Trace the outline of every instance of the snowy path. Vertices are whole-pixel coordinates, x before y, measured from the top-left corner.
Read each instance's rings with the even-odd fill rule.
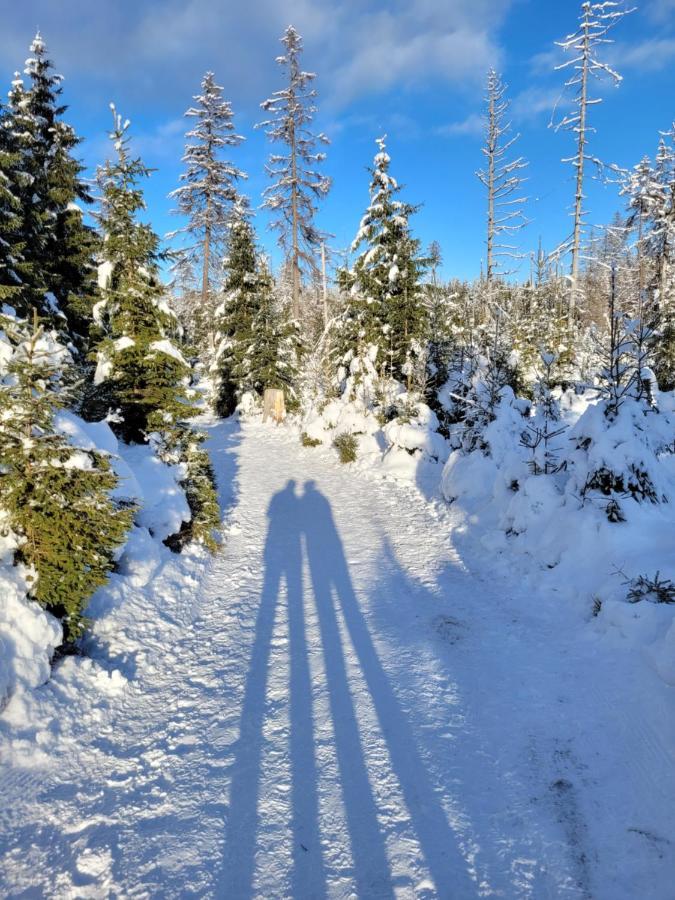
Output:
[[[675,720],[660,683],[624,653],[583,639],[553,604],[522,596],[493,582],[486,559],[482,578],[466,571],[452,546],[450,512],[425,502],[416,491],[342,468],[323,451],[300,449],[296,436],[257,425],[213,427],[210,446],[222,489],[227,542],[200,582],[189,577],[189,559],[168,566],[120,622],[117,656],[108,661],[135,676],[121,692],[79,664],[92,689],[78,691],[59,670],[37,698],[45,729],[14,740],[14,760],[36,744],[46,747],[29,768],[9,768],[0,781],[0,895],[35,897],[393,898],[567,897],[672,899],[674,772]]]

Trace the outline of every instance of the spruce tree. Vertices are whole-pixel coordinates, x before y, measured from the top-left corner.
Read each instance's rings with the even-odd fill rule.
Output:
[[[377,363],[381,372],[396,379],[410,382],[416,358],[424,352],[423,344],[426,332],[426,310],[420,281],[426,263],[419,255],[420,244],[410,233],[409,218],[417,208],[396,198],[401,188],[389,173],[390,158],[386,150],[384,137],[376,141],[379,149],[371,169],[370,202],[352,246],[352,250],[362,249],[351,271],[342,273],[341,284],[349,290],[350,298],[345,322],[348,339],[378,348]]]
[[[22,259],[18,271],[21,281],[17,307],[24,315],[35,309],[52,323],[79,349],[83,348],[97,290],[94,257],[97,250],[95,231],[85,224],[79,204],[89,204],[91,198],[82,177],[84,166],[72,155],[80,140],[62,117],[68,107],[60,103],[62,77],[55,73],[39,32],[30,46],[31,55],[26,62],[27,88],[17,76],[10,93],[8,114],[3,123],[17,159],[20,217],[18,237],[22,250]]]
[[[137,217],[145,208],[141,182],[151,173],[140,158],[131,156],[128,129],[130,123],[122,120],[113,107],[113,129],[110,135],[116,156],[99,169],[97,178],[101,194],[100,208],[97,216],[103,236],[102,260],[107,266],[107,281],[102,290],[102,302],[97,312],[101,333],[95,350],[96,368],[93,401],[96,412],[100,414],[111,408],[119,411],[118,421],[113,426],[125,441],[144,442],[151,431],[158,430],[166,431],[193,412],[187,393],[189,366],[171,339],[176,320],[165,301],[165,289],[160,280],[159,265],[163,258],[159,238],[150,225],[140,222]]]
[[[656,156],[656,163],[651,184],[651,226],[647,241],[647,252],[654,262],[653,289],[654,322],[653,356],[656,375],[661,390],[671,390],[675,388],[675,155],[675,124],[671,130],[662,136]]]
[[[216,407],[220,415],[231,415],[242,394],[255,388],[248,376],[247,358],[255,340],[253,324],[259,309],[261,285],[254,231],[250,219],[250,211],[242,197],[236,207],[231,224],[225,260],[225,280],[218,324],[219,341],[217,368],[218,376]]]
[[[21,215],[18,185],[19,178],[18,165],[20,158],[15,142],[7,125],[6,110],[0,104],[0,305],[5,302],[10,303],[17,299],[21,289],[21,278],[18,270],[22,259],[22,247],[19,234]]]
[[[97,415],[113,410],[112,426],[124,440],[139,443],[151,441],[163,461],[187,464],[187,476],[183,484],[193,517],[169,543],[176,550],[193,538],[213,548],[213,532],[220,520],[210,461],[201,446],[204,437],[191,427],[188,420],[197,412],[189,385],[191,369],[173,340],[177,322],[166,301],[165,289],[160,280],[159,265],[163,257],[158,236],[149,225],[140,222],[137,217],[145,208],[141,183],[151,173],[140,158],[131,156],[128,135],[129,121],[123,121],[113,106],[113,129],[110,135],[117,158],[106,163],[98,172],[101,200],[98,218],[103,234],[102,260],[107,266],[107,281],[102,290],[101,308],[98,314],[100,333],[95,355],[97,365],[89,414]]]
[[[217,406],[220,414],[229,415],[245,392],[253,392],[261,396],[267,387],[282,388],[292,407],[294,396],[294,385],[298,345],[297,326],[288,316],[279,298],[266,262],[261,257],[256,247],[255,236],[247,206],[242,200],[238,205],[232,224],[225,263],[226,277],[219,325],[221,337],[218,365],[219,385]]]
[[[187,218],[186,225],[169,236],[185,235],[189,243],[180,250],[180,263],[194,272],[200,268],[201,293],[199,297],[200,307],[191,313],[198,321],[197,329],[208,351],[212,351],[215,338],[214,309],[215,305],[214,274],[219,278],[221,257],[233,206],[237,198],[237,182],[247,176],[229,161],[221,158],[223,149],[239,145],[245,138],[235,132],[231,104],[222,97],[223,88],[216,83],[213,72],[207,72],[202,82],[202,93],[193,97],[197,104],[186,111],[185,116],[196,121],[195,125],[186,135],[188,141],[183,158],[186,168],[180,177],[181,185],[169,195],[177,201],[177,213]]]
[[[317,270],[316,253],[325,237],[317,228],[314,221],[317,210],[317,202],[328,194],[332,181],[316,169],[325,159],[325,153],[316,148],[330,143],[324,133],[315,134],[311,129],[311,123],[317,110],[315,104],[316,92],[311,85],[317,75],[302,70],[300,59],[303,48],[301,36],[289,25],[281,39],[285,52],[276,60],[285,72],[287,84],[260,105],[271,116],[257,127],[264,127],[270,140],[284,146],[285,152],[271,154],[267,172],[274,182],[264,192],[264,205],[274,216],[271,227],[278,231],[280,244],[290,262],[292,271],[292,315],[297,320],[300,315],[300,296],[303,271],[314,274]]]
[[[54,412],[69,399],[64,386],[63,369],[69,366],[69,353],[39,323],[35,313],[32,327],[13,316],[0,315],[0,330],[5,348],[0,361],[10,353],[8,364],[0,366],[0,493],[10,526],[21,540],[15,559],[32,568],[36,576],[30,594],[62,621],[67,644],[78,638],[84,626],[83,612],[93,592],[105,582],[114,565],[114,555],[131,523],[132,509],[119,507],[109,496],[118,482],[105,453],[75,447],[55,429]]]

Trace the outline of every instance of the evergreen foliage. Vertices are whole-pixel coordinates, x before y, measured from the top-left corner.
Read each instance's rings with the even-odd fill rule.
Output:
[[[238,204],[230,231],[225,269],[224,299],[220,309],[219,328],[221,339],[218,355],[218,383],[217,410],[224,415],[230,414],[245,393],[251,392],[262,396],[266,388],[283,388],[287,400],[293,406],[297,349],[297,327],[284,313],[275,297],[274,284],[267,265],[257,251],[254,232],[247,205],[243,201]]]
[[[219,525],[219,515],[210,465],[200,446],[202,439],[186,421],[198,412],[189,385],[190,367],[172,339],[178,325],[167,303],[158,268],[162,257],[158,237],[151,227],[138,221],[138,215],[145,207],[140,181],[151,173],[139,158],[133,158],[129,153],[128,121],[123,121],[113,108],[113,130],[111,135],[117,158],[108,162],[99,172],[99,184],[102,192],[99,220],[103,233],[103,258],[107,277],[98,314],[99,341],[95,350],[97,365],[88,412],[99,415],[107,410],[113,410],[112,426],[125,441],[142,442],[152,439],[162,460],[185,463],[187,472],[184,485],[192,513],[191,521],[181,531],[181,543],[194,538],[212,547],[214,530]]]
[[[130,155],[128,126],[113,108],[113,130],[110,134],[117,157],[99,169],[98,176],[101,198],[98,220],[103,234],[102,256],[106,277],[97,314],[98,339],[95,350],[97,366],[89,412],[100,415],[110,409],[118,413],[113,427],[125,441],[144,442],[152,430],[166,431],[196,412],[188,396],[189,366],[171,339],[177,323],[165,300],[165,290],[159,277],[159,263],[163,256],[159,246],[159,238],[149,225],[139,222],[138,216],[145,208],[141,181],[151,173],[141,160]]]
[[[114,554],[130,526],[133,510],[119,507],[109,496],[118,482],[107,457],[99,452],[74,448],[54,427],[54,412],[67,401],[62,370],[70,363],[67,352],[35,319],[32,327],[10,315],[0,316],[0,329],[13,352],[5,369],[0,372],[0,491],[11,529],[22,539],[16,558],[34,570],[35,578],[31,593],[38,602],[63,621],[65,642],[72,643],[82,632],[84,625],[83,613],[93,592],[105,583],[114,563]]]
[[[18,221],[12,233],[19,252],[15,256],[15,272],[21,285],[11,301],[24,316],[34,309],[49,322],[58,326],[60,331],[79,351],[85,347],[89,319],[97,293],[94,259],[98,244],[94,230],[84,222],[80,204],[90,204],[91,198],[82,177],[83,165],[72,155],[80,140],[62,117],[68,108],[59,101],[62,91],[60,75],[55,73],[39,32],[30,46],[31,57],[26,61],[27,88],[19,77],[15,77],[9,97],[8,109],[2,119],[1,146],[12,161],[11,166],[15,174],[13,190],[18,201]]]
[[[197,104],[186,111],[185,116],[194,120],[194,126],[186,135],[188,141],[183,158],[185,170],[180,177],[181,185],[169,195],[177,201],[176,212],[187,219],[186,225],[168,237],[182,235],[188,240],[179,253],[182,278],[188,271],[195,281],[201,280],[201,291],[191,291],[190,318],[196,320],[194,330],[203,348],[209,353],[215,342],[215,291],[214,282],[219,280],[222,254],[233,209],[237,199],[237,181],[248,177],[229,161],[220,157],[225,148],[238,146],[245,139],[234,131],[231,103],[222,99],[223,88],[216,83],[213,72],[206,72],[201,85],[202,93],[193,97]],[[197,269],[201,269],[199,280],[196,276]]]
[[[345,345],[355,353],[363,353],[363,346],[377,346],[377,363],[381,372],[399,380],[410,382],[415,358],[420,356],[427,329],[427,317],[420,281],[427,262],[419,256],[420,243],[411,236],[408,219],[417,208],[396,198],[400,188],[395,179],[389,174],[390,158],[386,151],[385,138],[377,139],[379,149],[371,169],[370,202],[352,246],[353,251],[363,248],[352,269],[341,273],[341,285],[350,293],[344,320]]]
[[[0,105],[0,303],[16,301],[21,290],[21,278],[18,270],[21,262],[23,247],[20,234],[21,216],[21,208],[19,196],[20,173],[18,168],[20,157],[16,142],[8,125],[6,109]]]

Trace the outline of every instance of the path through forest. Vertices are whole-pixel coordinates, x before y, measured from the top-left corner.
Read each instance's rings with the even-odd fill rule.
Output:
[[[609,899],[663,897],[675,859],[664,798],[675,795],[673,746],[654,725],[664,717],[636,660],[584,637],[556,604],[494,580],[488,558],[468,571],[453,548],[453,510],[425,501],[416,490],[350,470],[324,450],[303,449],[287,430],[231,422],[212,425],[209,444],[220,483],[225,527],[225,546],[200,579],[191,576],[186,562],[171,564],[139,596],[108,658],[130,678],[126,687],[93,709],[88,694],[74,698],[58,675],[39,693],[44,722],[58,713],[60,739],[31,767],[6,771],[0,829],[0,877],[8,896],[92,897],[349,898],[595,897]]]

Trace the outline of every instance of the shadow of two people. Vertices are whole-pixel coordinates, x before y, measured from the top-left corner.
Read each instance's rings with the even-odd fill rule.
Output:
[[[433,782],[420,753],[412,724],[385,671],[351,580],[340,536],[328,501],[310,479],[297,494],[297,481],[291,480],[271,500],[267,512],[269,523],[264,552],[264,576],[241,712],[240,731],[231,778],[226,858],[228,897],[252,897],[262,805],[259,796],[264,754],[269,748],[265,725],[275,622],[284,619],[280,607],[282,582],[286,588],[290,793],[290,824],[292,836],[292,897],[326,897],[327,886],[319,795],[320,780],[314,712],[315,693],[325,691],[332,721],[332,737],[351,850],[355,885],[359,897],[394,897],[393,881],[368,762],[370,735],[364,734],[357,715],[358,695],[354,693],[351,653],[344,646],[343,627],[349,637],[369,701],[373,705],[391,762],[430,873],[442,897],[450,887],[466,889],[466,869]],[[303,550],[306,554],[318,630],[308,630],[303,592]],[[315,684],[309,662],[321,652],[325,679]]]

